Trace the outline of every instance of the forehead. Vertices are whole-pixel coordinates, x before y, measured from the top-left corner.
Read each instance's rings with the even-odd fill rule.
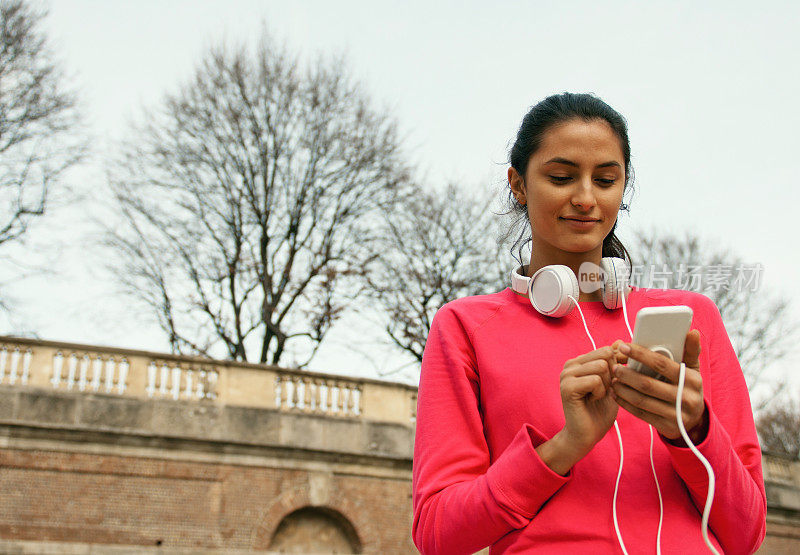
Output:
[[[624,158],[619,137],[605,120],[597,119],[590,120],[572,119],[549,128],[544,134],[539,148],[532,157],[532,161],[536,164],[542,164],[555,157],[561,157],[583,165],[594,165],[616,160],[624,168]]]

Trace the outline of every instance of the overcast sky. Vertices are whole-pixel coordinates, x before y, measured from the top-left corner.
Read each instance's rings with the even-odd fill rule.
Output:
[[[636,187],[630,214],[620,219],[621,236],[632,224],[676,231],[688,228],[730,247],[749,262],[764,264],[764,285],[793,300],[795,317],[800,313],[798,235],[800,188],[797,182],[800,121],[800,77],[797,68],[800,51],[800,2],[325,2],[60,0],[51,3],[47,26],[53,44],[80,91],[96,147],[94,157],[72,176],[77,189],[98,192],[103,189],[102,166],[109,140],[123,136],[126,124],[186,80],[210,45],[257,40],[263,26],[302,54],[346,52],[351,70],[379,104],[390,106],[406,134],[410,154],[426,170],[433,187],[453,181],[470,190],[497,186],[504,174],[507,148],[526,109],[545,96],[562,91],[595,92],[624,115],[629,123]],[[4,323],[6,331],[35,330],[42,338],[164,351],[168,345],[155,324],[119,300],[100,268],[104,262],[86,248],[93,228],[88,224],[94,204],[87,201],[83,208],[64,209],[36,227],[27,245],[38,257],[44,257],[53,272],[48,277],[28,277],[11,288],[18,311],[14,321]],[[340,347],[347,339],[337,336],[311,364],[316,369],[346,372],[385,370],[403,358],[367,362]]]

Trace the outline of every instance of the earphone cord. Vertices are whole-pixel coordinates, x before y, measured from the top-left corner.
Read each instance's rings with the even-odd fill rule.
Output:
[[[654,434],[652,425],[648,425],[650,438],[649,451],[649,457],[659,502],[659,521],[657,530],[656,547],[656,551],[657,555],[661,555],[661,535],[663,523],[663,501],[657,474],[655,467],[653,451],[654,447]],[[624,319],[631,341],[633,341],[633,334],[628,318],[626,302],[626,295],[623,290],[621,297]]]
[[[677,423],[682,437],[688,447],[703,465],[708,473],[709,481],[708,494],[702,517],[701,530],[703,538],[710,551],[716,555],[720,555],[711,543],[708,537],[708,522],[711,506],[713,502],[715,483],[715,478],[712,467],[705,457],[698,450],[689,437],[683,424],[681,407],[685,378],[685,363],[681,362],[676,400],[676,411]],[[618,424],[615,419],[614,425],[620,449],[620,462],[614,490],[612,509],[613,520],[617,538],[624,555],[628,555],[619,527],[616,505],[623,465],[624,455],[621,433]],[[661,534],[663,522],[663,501],[654,462],[653,451],[654,438],[652,426],[649,426],[650,438],[650,461],[659,501],[660,512],[656,546],[657,555],[661,555]],[[568,295],[578,309],[587,335],[594,349],[597,349],[596,344],[588,329],[587,323],[579,303],[573,296]],[[633,336],[628,317],[625,291],[621,296],[624,320],[632,342]]]
[[[683,440],[693,453],[703,465],[708,473],[709,483],[707,498],[703,513],[701,525],[701,532],[706,545],[713,554],[719,555],[719,553],[711,543],[708,537],[708,521],[715,490],[715,478],[712,467],[708,461],[697,449],[686,432],[682,419],[682,400],[685,378],[685,364],[681,361],[676,399],[676,420]],[[660,513],[657,537],[657,554],[661,554],[660,542],[663,520],[663,502],[653,456],[653,427],[649,425],[650,433],[650,460],[659,500]],[[632,341],[633,337],[627,313],[626,296],[623,292],[621,296],[624,320]]]
[[[707,497],[702,517],[701,529],[703,538],[710,551],[716,555],[720,555],[719,553],[711,543],[708,536],[708,521],[715,490],[715,476],[712,468],[709,462],[699,451],[689,437],[686,431],[682,420],[681,403],[685,378],[685,364],[681,361],[676,404],[677,422],[682,438],[691,451],[695,456],[703,465],[707,472],[709,481]]]
[[[620,456],[620,461],[613,495],[612,508],[613,523],[619,544],[624,555],[628,555],[620,530],[617,514],[617,499],[623,466],[624,454],[622,439],[620,430],[618,424],[615,419],[614,426],[618,441]],[[594,350],[598,348],[588,328],[587,323],[578,301],[570,295],[568,295],[578,309],[580,315],[583,322],[584,328]],[[630,331],[626,310],[624,310],[625,307],[623,299],[623,311],[625,315],[625,321]],[[651,433],[651,447],[652,445],[652,431]]]

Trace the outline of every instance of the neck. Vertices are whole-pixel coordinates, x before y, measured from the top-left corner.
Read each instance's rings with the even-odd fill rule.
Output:
[[[579,267],[585,262],[590,262],[600,267],[602,256],[602,245],[598,245],[595,249],[585,252],[570,252],[554,249],[548,245],[533,245],[530,265],[526,274],[529,278],[539,269],[545,266],[552,265],[564,265],[569,267],[573,272],[575,276],[579,276]],[[602,301],[602,291],[598,290],[590,293],[580,292],[579,301]]]

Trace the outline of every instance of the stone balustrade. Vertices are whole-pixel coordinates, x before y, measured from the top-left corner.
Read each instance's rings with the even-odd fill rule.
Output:
[[[416,388],[408,385],[377,380],[339,376],[266,365],[214,360],[207,358],[0,336],[0,385],[47,388],[64,391],[84,392],[150,399],[157,398],[249,407],[414,425],[416,407]]]
[[[781,457],[770,455],[766,453],[762,453],[762,460],[763,472],[765,481],[770,482],[794,485],[800,488],[800,462]]]

